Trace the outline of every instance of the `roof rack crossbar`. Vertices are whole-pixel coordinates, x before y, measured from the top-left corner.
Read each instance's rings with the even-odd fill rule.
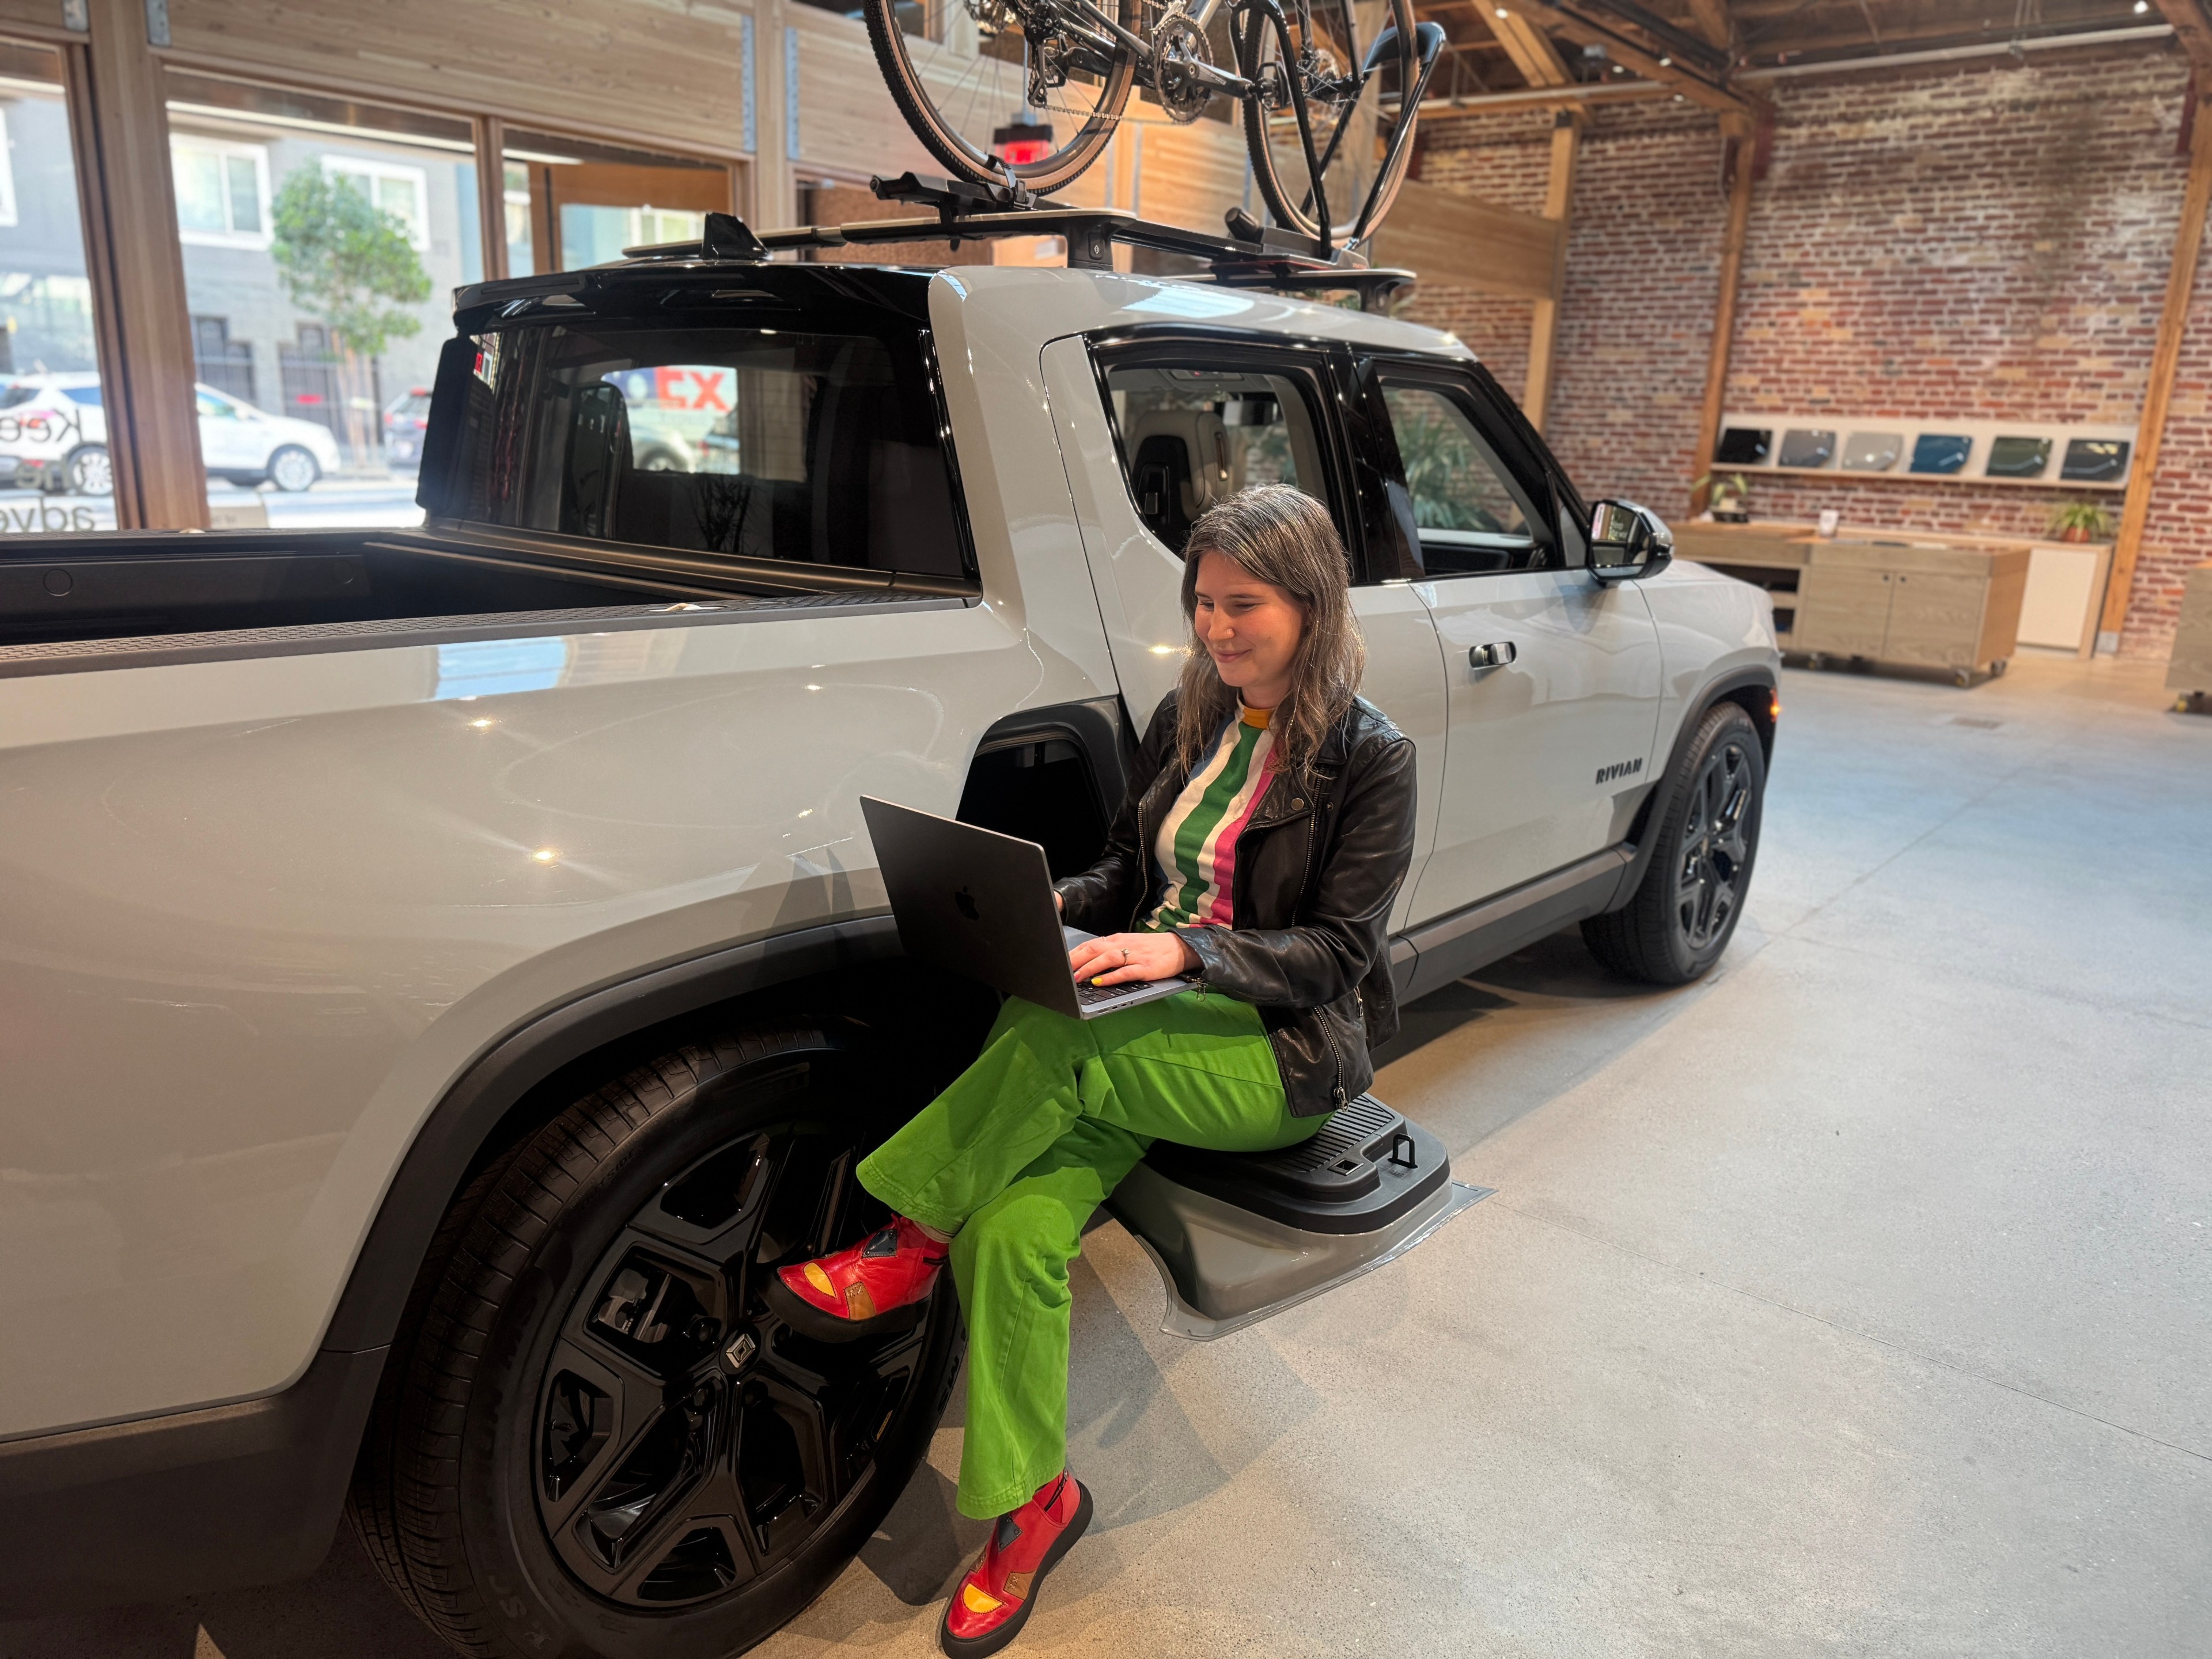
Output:
[[[1119,210],[1071,208],[1046,204],[1016,185],[985,185],[910,173],[871,180],[878,198],[934,208],[935,218],[896,218],[754,232],[732,216],[709,212],[702,240],[624,249],[625,258],[638,260],[764,260],[777,252],[885,244],[1063,237],[1073,269],[1112,270],[1115,245],[1146,248],[1202,262],[1219,285],[1302,292],[1348,290],[1358,294],[1364,311],[1384,310],[1390,297],[1416,280],[1410,270],[1372,268],[1352,249],[1329,251],[1315,240],[1260,224],[1249,215],[1233,210],[1226,216],[1229,234],[1218,235],[1143,220]]]

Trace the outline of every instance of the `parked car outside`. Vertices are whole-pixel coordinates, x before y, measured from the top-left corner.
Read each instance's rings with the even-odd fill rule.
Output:
[[[22,376],[0,392],[0,477],[11,472],[14,486],[94,495],[111,495],[113,484],[100,376],[86,371]],[[327,429],[313,422],[274,415],[205,385],[194,386],[204,465],[208,476],[250,488],[265,482],[285,492],[304,491],[341,465],[338,446]]]
[[[393,471],[418,471],[432,395],[430,387],[415,386],[386,405],[381,415],[386,465]]]

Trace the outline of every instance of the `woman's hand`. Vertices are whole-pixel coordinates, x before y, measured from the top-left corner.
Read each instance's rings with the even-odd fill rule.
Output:
[[[1070,951],[1070,965],[1076,979],[1105,985],[1157,981],[1195,970],[1200,963],[1194,950],[1173,933],[1126,933],[1086,940]]]

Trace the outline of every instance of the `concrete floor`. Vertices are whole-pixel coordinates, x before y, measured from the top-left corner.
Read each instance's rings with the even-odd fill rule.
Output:
[[[1761,859],[1746,921],[1719,971],[1688,991],[1651,994],[1603,978],[1571,934],[1549,940],[1413,1008],[1377,1091],[1445,1138],[1459,1177],[1498,1189],[1410,1257],[1326,1298],[1212,1346],[1161,1337],[1153,1271],[1116,1226],[1095,1232],[1078,1273],[1072,1456],[1099,1503],[1095,1530],[1055,1576],[1018,1653],[1130,1655],[2205,1655],[2212,1645],[2212,720],[2171,715],[2148,666],[2022,655],[2008,678],[1970,691],[1905,680],[1791,672]],[[0,1632],[7,1658],[436,1659],[343,1534],[320,1575],[301,1584]],[[962,1408],[957,1395],[931,1461],[861,1561],[761,1655],[929,1654],[943,1595],[982,1530],[951,1514]]]

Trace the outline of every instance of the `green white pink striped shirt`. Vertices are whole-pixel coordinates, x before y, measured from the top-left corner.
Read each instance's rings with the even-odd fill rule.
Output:
[[[1153,849],[1164,884],[1160,902],[1143,926],[1149,931],[1167,931],[1182,926],[1233,926],[1233,882],[1238,839],[1264,797],[1274,769],[1274,735],[1269,726],[1269,711],[1244,708],[1241,719],[1230,723],[1177,798],[1161,825]]]

